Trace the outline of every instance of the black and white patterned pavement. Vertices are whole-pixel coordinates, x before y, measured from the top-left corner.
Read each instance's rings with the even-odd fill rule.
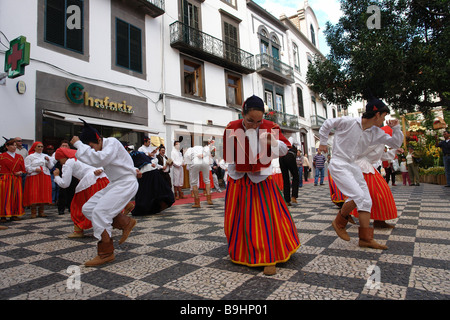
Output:
[[[263,275],[263,268],[251,268],[233,264],[227,256],[227,244],[223,229],[224,198],[214,199],[215,205],[209,207],[202,201],[202,209],[193,209],[190,204],[176,205],[157,215],[137,218],[138,223],[125,244],[119,245],[120,231],[114,230],[116,261],[97,268],[84,268],[83,263],[96,255],[96,242],[90,229],[85,239],[67,239],[73,227],[69,213],[59,216],[56,209],[47,209],[48,218],[29,219],[29,210],[21,221],[5,223],[10,229],[0,231],[0,300],[176,300],[180,301],[207,300],[217,301],[320,300],[336,299],[341,300],[448,300],[450,296],[450,188],[428,184],[414,187],[404,186],[392,186],[399,213],[398,219],[391,221],[397,228],[388,230],[375,229],[375,239],[389,247],[386,251],[358,248],[357,226],[351,224],[348,230],[352,241],[346,242],[337,237],[330,223],[339,209],[330,201],[328,184],[321,186],[305,185],[300,190],[299,203],[290,207],[300,236],[301,246],[288,262],[277,265],[277,274],[271,277]]]

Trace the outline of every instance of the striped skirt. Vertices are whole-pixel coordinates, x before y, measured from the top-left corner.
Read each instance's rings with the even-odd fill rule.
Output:
[[[364,179],[366,180],[371,197],[372,201],[372,205],[370,219],[383,221],[397,218],[397,210],[394,198],[390,189],[386,181],[376,169],[374,174],[368,174],[364,173]],[[358,218],[358,213],[356,209],[351,213]]]
[[[283,191],[284,187],[283,177],[281,173],[274,173],[272,176],[274,180],[274,181],[280,190]]]
[[[22,205],[23,196],[22,189],[22,176],[15,176],[11,174],[0,174],[0,217],[7,217],[20,216],[24,214],[24,209]]]
[[[94,194],[107,186],[109,182],[108,178],[104,177],[97,179],[95,184],[86,189],[79,192],[75,194],[71,203],[70,210],[71,214],[71,218],[75,225],[76,225],[83,230],[86,230],[92,228],[92,224],[90,220],[86,218],[82,212],[82,207]]]
[[[328,180],[330,191],[330,195],[332,202],[338,206],[338,207],[342,207],[347,198],[347,197],[343,195],[337,187],[331,176],[329,170],[328,172]]]
[[[246,175],[238,180],[228,179],[225,202],[225,216],[224,229],[228,244],[228,249],[231,260],[235,263],[251,266],[266,266],[287,261],[290,257],[300,246],[297,229],[288,209],[287,205],[281,192],[275,183],[272,176],[267,177],[264,181],[255,184]]]
[[[26,178],[23,201],[23,206],[26,207],[35,204],[52,204],[52,187],[51,176],[40,172],[39,174],[30,176],[29,174]]]

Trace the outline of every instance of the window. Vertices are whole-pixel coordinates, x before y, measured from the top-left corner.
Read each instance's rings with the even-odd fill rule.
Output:
[[[237,5],[236,2],[238,1],[234,0],[221,0],[226,3],[232,7],[236,9],[237,9]]]
[[[202,64],[186,58],[182,58],[183,64],[183,94],[185,95],[202,98],[204,97],[203,82],[203,68]]]
[[[142,73],[142,56],[141,33],[141,29],[138,28],[120,19],[116,18],[116,63],[118,66],[126,68],[137,72]]]
[[[311,42],[312,42],[314,46],[316,46],[315,31],[313,26],[311,23],[310,28],[311,38]]]
[[[264,94],[265,102],[269,108],[269,109],[278,111],[279,112],[285,112],[284,103],[284,88],[273,83],[269,82],[264,82]]]
[[[242,105],[243,102],[242,97],[242,85],[241,76],[236,75],[226,72],[226,77],[227,85],[226,83],[227,90],[226,94],[227,104],[232,105]]]
[[[293,53],[294,63],[294,67],[296,71],[300,72],[300,65],[299,54],[298,47],[294,42],[293,44]]]
[[[238,45],[238,28],[235,26],[227,22],[223,22],[224,31],[225,53],[225,57],[229,60],[239,63],[240,59]]]
[[[297,92],[298,108],[299,116],[304,117],[305,117],[304,111],[304,107],[303,102],[302,92],[301,88],[297,87]]]
[[[83,11],[84,5],[83,0],[46,0],[45,7],[44,38],[46,42],[83,54],[83,43],[84,21]]]
[[[183,23],[191,27],[196,29],[200,29],[199,18],[199,6],[187,1],[188,0],[182,0]]]

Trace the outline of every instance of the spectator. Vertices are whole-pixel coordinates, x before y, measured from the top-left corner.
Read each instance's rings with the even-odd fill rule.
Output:
[[[400,167],[400,171],[402,175],[403,181],[403,185],[406,186],[406,180],[408,183],[408,185],[411,185],[411,183],[408,171],[407,165],[406,158],[402,158],[401,160]]]
[[[25,160],[25,166],[27,173],[26,183],[25,187],[23,203],[24,207],[31,206],[31,218],[36,218],[37,205],[39,208],[38,217],[47,217],[44,213],[44,204],[52,204],[52,189],[50,171],[53,168],[54,164],[49,156],[43,152],[44,146],[41,141],[36,141],[29,150],[29,154]]]
[[[171,189],[172,187],[172,183],[170,175],[170,168],[172,165],[172,160],[168,158],[165,154],[166,150],[163,144],[158,148],[159,152],[156,157],[158,160],[158,164],[162,166],[163,167],[159,170],[162,176],[167,182],[169,185]]]
[[[175,196],[175,200],[181,199],[185,198],[183,194],[182,188],[184,183],[183,156],[180,150],[180,144],[184,137],[180,137],[177,141],[174,142],[174,148],[171,152],[171,158],[173,162],[172,170],[173,174],[173,183]]]
[[[298,169],[296,163],[296,159],[297,149],[295,146],[291,145],[286,155],[279,157],[280,168],[282,173],[283,181],[283,192],[285,200],[289,207],[292,203],[297,203],[299,180]],[[291,190],[291,183],[290,174],[292,177],[292,193]]]
[[[308,160],[308,156],[305,152],[303,159],[303,164],[304,176],[305,182],[307,182],[309,177],[309,172],[311,171],[310,167],[309,158]]]
[[[436,142],[436,146],[441,148],[443,152],[443,159],[447,184],[446,187],[450,187],[450,133],[447,129],[443,134],[444,140],[441,141],[437,143]]]
[[[319,177],[320,174],[320,185],[324,185],[323,180],[324,182],[324,172],[326,159],[324,155],[323,154],[322,155],[320,150],[317,150],[317,154],[314,156],[313,161],[313,165],[315,169],[315,176],[314,185],[317,186]]]
[[[298,170],[299,176],[299,187],[302,187],[303,185],[303,158],[302,154],[300,150],[297,150],[296,162]]]
[[[415,155],[414,150],[415,149],[411,146],[408,147],[408,152],[406,158],[407,166],[409,175],[412,182],[411,186],[418,186],[420,185],[419,180],[419,173],[418,166],[419,168],[418,162],[421,160]]]

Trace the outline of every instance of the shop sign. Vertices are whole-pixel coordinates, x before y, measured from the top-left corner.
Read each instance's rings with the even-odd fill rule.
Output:
[[[66,87],[66,96],[69,101],[76,104],[84,104],[85,106],[98,108],[115,112],[120,112],[130,114],[134,114],[133,106],[127,105],[126,101],[116,102],[110,101],[108,96],[101,98],[90,97],[88,92],[84,91],[84,87],[80,84],[75,82]]]
[[[25,66],[29,65],[30,59],[30,43],[26,41],[26,37],[20,36],[10,42],[10,49],[6,50],[5,58],[4,71],[8,73],[8,78],[15,78],[24,75],[25,71]]]

